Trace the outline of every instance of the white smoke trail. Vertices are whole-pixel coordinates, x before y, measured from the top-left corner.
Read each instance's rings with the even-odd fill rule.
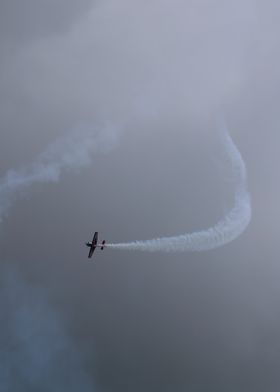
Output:
[[[172,237],[167,237],[159,238],[143,241],[138,241],[126,243],[107,244],[107,247],[123,250],[136,250],[153,252],[158,251],[168,252],[205,251],[222,246],[232,241],[242,234],[251,220],[251,209],[250,196],[247,190],[247,178],[245,164],[239,151],[227,131],[223,131],[221,134],[225,150],[232,167],[236,187],[235,192],[235,204],[231,211],[221,220],[215,225],[205,230],[180,235]]]
[[[26,190],[36,182],[55,182],[59,181],[62,170],[73,170],[88,166],[91,162],[91,153],[99,151],[109,151],[116,143],[117,132],[108,126],[100,132],[76,132],[69,137],[63,138],[52,145],[31,164],[19,170],[10,170],[0,183],[0,222],[10,206],[18,194]],[[205,230],[171,237],[165,237],[142,241],[137,241],[125,243],[112,243],[105,246],[116,249],[150,251],[178,252],[191,251],[205,251],[222,246],[234,240],[245,230],[251,219],[251,211],[250,196],[247,190],[246,167],[241,155],[227,131],[223,131],[221,135],[224,147],[231,165],[235,182],[235,204],[231,211],[215,225]]]
[[[116,138],[117,132],[112,128],[108,126],[100,131],[85,131],[85,129],[79,129],[66,137],[62,138],[48,147],[46,151],[39,155],[33,163],[18,170],[9,170],[0,183],[0,221],[1,221],[14,201],[18,194],[25,192],[31,186],[35,183],[52,182],[58,182],[62,171],[65,170],[77,170],[90,165],[92,153],[100,151],[105,152],[111,149],[116,143]]]

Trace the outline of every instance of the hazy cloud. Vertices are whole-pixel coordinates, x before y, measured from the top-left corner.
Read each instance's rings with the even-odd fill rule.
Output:
[[[15,264],[20,276],[15,301],[7,301],[3,295],[1,304],[3,316],[1,342],[6,360],[2,362],[2,370],[13,389],[23,387],[30,392],[30,380],[21,381],[39,354],[37,349],[49,340],[52,359],[48,385],[68,385],[68,372],[57,374],[53,366],[59,362],[55,352],[56,343],[62,338],[66,345],[63,357],[68,368],[94,380],[100,390],[187,390],[199,392],[210,391],[273,391],[279,389],[279,329],[278,304],[279,292],[278,227],[280,189],[278,185],[279,143],[279,5],[277,1],[167,0],[110,0],[90,1],[2,1],[0,7],[1,34],[0,97],[1,150],[0,165],[3,179],[9,169],[26,168],[49,145],[83,123],[91,129],[108,124],[123,130],[118,148],[105,155],[94,155],[92,166],[85,167],[83,173],[66,173],[57,185],[38,184],[28,196],[16,203],[1,228],[1,264]],[[99,253],[92,264],[86,263],[86,250],[82,245],[96,229],[108,241],[123,241],[197,230],[215,223],[231,205],[233,185],[224,166],[214,131],[216,114],[225,111],[231,133],[246,162],[254,215],[249,230],[235,242],[219,250],[197,255],[150,255],[110,251]],[[22,343],[18,347],[19,325],[26,325],[25,333],[35,327],[34,356],[30,357],[29,346]],[[14,286],[3,276],[1,291],[12,295]],[[37,296],[35,286],[46,290],[49,299],[38,294],[38,303],[32,298]],[[36,386],[37,391],[47,374],[38,370]],[[87,357],[85,346],[90,347],[93,340],[96,348]],[[81,360],[71,362],[73,346]],[[18,309],[27,308],[28,324]],[[47,327],[54,318],[57,328]],[[36,324],[40,318],[45,321],[43,326]],[[41,304],[45,312],[37,311]]]

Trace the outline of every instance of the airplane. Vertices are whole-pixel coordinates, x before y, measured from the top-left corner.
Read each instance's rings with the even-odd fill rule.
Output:
[[[98,232],[95,232],[92,242],[85,242],[86,246],[90,248],[88,256],[88,258],[91,258],[96,248],[101,248],[101,250],[103,250],[105,246],[105,240],[102,241],[102,243],[98,244]]]

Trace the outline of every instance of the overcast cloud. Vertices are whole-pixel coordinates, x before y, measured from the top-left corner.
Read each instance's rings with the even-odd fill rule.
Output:
[[[84,142],[90,132],[106,135],[111,130],[114,142],[102,155],[103,147],[92,151],[92,164],[80,165],[79,170],[61,171],[58,183],[34,183],[28,192],[20,195],[1,224],[1,362],[0,373],[2,391],[69,391],[70,383],[73,390],[116,391],[242,391],[273,392],[279,389],[280,345],[278,231],[280,190],[278,185],[279,149],[279,33],[280,6],[276,0],[195,0],[138,0],[68,1],[3,0],[0,5],[0,108],[1,142],[0,167],[3,183],[9,170],[23,170],[38,161],[38,157],[51,146],[78,135],[77,145]],[[155,254],[116,252],[110,249],[96,253],[93,263],[88,263],[84,242],[90,240],[95,230],[99,230],[101,238],[113,242],[168,236],[204,229],[216,223],[232,207],[234,200],[234,184],[216,133],[216,121],[221,112],[225,115],[231,134],[247,165],[249,185],[252,200],[253,220],[244,234],[226,247],[200,254]]]

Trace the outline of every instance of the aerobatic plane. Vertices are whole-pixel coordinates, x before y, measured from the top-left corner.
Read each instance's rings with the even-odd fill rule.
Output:
[[[88,256],[88,258],[91,258],[96,248],[101,248],[101,250],[103,250],[105,246],[105,240],[102,241],[102,243],[98,244],[98,232],[95,232],[92,242],[88,242],[87,241],[86,246],[90,248]]]

